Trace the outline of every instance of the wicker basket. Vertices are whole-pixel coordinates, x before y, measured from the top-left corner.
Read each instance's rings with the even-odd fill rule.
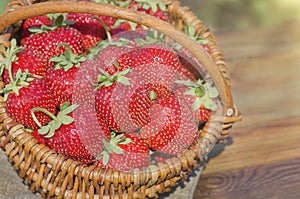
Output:
[[[205,67],[219,91],[222,102],[217,111],[213,114],[200,132],[196,143],[177,157],[169,159],[164,163],[159,163],[143,169],[136,169],[131,172],[124,172],[115,170],[98,168],[94,166],[88,166],[64,157],[42,144],[38,144],[37,140],[29,133],[24,130],[24,126],[15,122],[6,112],[4,99],[0,96],[0,144],[20,178],[24,179],[24,183],[29,185],[31,191],[40,193],[43,198],[145,198],[158,197],[159,193],[167,192],[195,168],[199,167],[199,165],[219,140],[225,139],[233,123],[241,120],[241,115],[233,103],[230,88],[230,80],[226,64],[213,35],[203,23],[186,7],[182,7],[177,0],[164,0],[170,16],[172,25],[147,15],[132,10],[106,5],[87,2],[73,2],[63,1],[34,3],[30,0],[18,0],[10,3],[0,20],[0,42],[9,45],[9,40],[20,26],[20,21],[30,17],[48,13],[79,12],[84,12],[121,18],[148,26],[161,32],[170,37],[194,54],[198,61]],[[209,57],[195,42],[182,32],[178,30],[192,23],[203,37],[208,40],[211,53]],[[4,88],[4,83],[0,80],[0,87]]]

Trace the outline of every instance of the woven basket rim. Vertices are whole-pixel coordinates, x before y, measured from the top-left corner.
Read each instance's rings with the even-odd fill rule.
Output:
[[[209,43],[213,50],[211,56],[217,67],[219,74],[216,76],[222,79],[222,88],[226,89],[225,93],[226,101],[222,108],[221,115],[212,116],[203,129],[204,133],[199,136],[197,144],[176,157],[170,159],[165,163],[160,163],[157,165],[150,165],[148,168],[136,169],[131,172],[127,172],[98,168],[94,166],[87,166],[73,160],[67,159],[61,154],[57,154],[47,147],[40,145],[34,137],[29,133],[24,131],[24,127],[12,121],[5,111],[5,102],[0,98],[1,109],[0,119],[4,125],[4,131],[10,139],[6,142],[14,143],[30,152],[34,154],[36,164],[50,165],[58,171],[62,170],[65,172],[61,179],[67,179],[69,175],[77,176],[81,176],[88,181],[90,181],[104,184],[109,182],[113,184],[117,187],[119,183],[124,187],[134,187],[145,186],[145,190],[142,194],[149,195],[160,191],[154,190],[153,186],[157,184],[159,179],[163,176],[164,181],[173,180],[175,182],[180,179],[183,172],[189,172],[191,167],[198,167],[197,162],[201,161],[204,156],[206,156],[220,138],[224,135],[226,136],[233,123],[241,119],[241,115],[237,108],[233,103],[230,88],[230,79],[227,70],[227,66],[221,53],[216,43],[214,36],[198,18],[186,7],[182,7],[180,3],[176,0],[165,0],[164,2],[168,5],[170,9],[177,10],[182,15],[191,19],[190,23],[193,23],[201,29],[205,28],[204,36],[209,39]],[[8,7],[2,21],[0,19],[0,32],[7,28],[3,33],[6,33],[16,21],[12,23],[5,19],[10,19],[15,14],[14,10]],[[53,13],[58,11],[49,8],[50,2],[39,3],[25,7],[23,2],[16,1],[22,11],[26,11],[30,6],[38,5],[37,8],[47,7]],[[109,6],[102,10],[107,13],[105,9],[113,9],[117,17],[124,17],[122,14],[132,13],[138,15],[132,11],[124,10]],[[10,158],[10,161],[16,162],[12,154],[16,152],[10,148],[12,144],[5,143],[3,147]],[[54,195],[58,192],[67,195],[69,194],[66,187],[62,187],[57,190],[53,189],[48,190],[50,194]],[[71,2],[77,6],[74,12],[84,6],[93,4],[94,3]],[[37,173],[34,177],[38,183],[35,184],[43,184],[43,179]],[[164,22],[158,21],[159,26],[154,27],[161,31],[161,26],[166,25]],[[26,12],[21,17],[13,18],[19,20],[27,18]],[[21,162],[18,166],[24,170],[27,165]],[[146,19],[144,15],[139,13],[140,18],[135,18],[135,20]],[[66,2],[54,2],[61,7]],[[151,22],[146,21],[147,25],[152,26]],[[206,56],[202,51],[200,57]],[[0,86],[3,87],[4,83],[0,81]],[[206,64],[211,64],[208,59]],[[227,110],[231,110],[229,114]],[[132,194],[136,192],[132,190]]]

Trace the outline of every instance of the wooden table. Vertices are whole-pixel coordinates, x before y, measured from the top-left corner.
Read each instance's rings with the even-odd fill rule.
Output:
[[[231,138],[225,143],[215,147],[202,174],[195,193],[194,198],[233,199],[295,199],[300,197],[300,107],[300,21],[291,21],[270,27],[239,31],[221,32],[216,33],[217,40],[226,57],[232,75],[232,90],[235,102],[244,116],[243,121],[235,124],[231,132]]]

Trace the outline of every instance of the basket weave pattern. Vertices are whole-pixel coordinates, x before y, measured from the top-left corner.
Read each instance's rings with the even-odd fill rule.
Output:
[[[87,166],[56,153],[45,145],[40,144],[31,134],[24,131],[24,126],[15,122],[6,112],[4,98],[0,96],[0,146],[5,152],[9,160],[20,177],[24,179],[24,183],[29,185],[31,191],[41,193],[42,198],[136,198],[157,197],[159,193],[167,192],[188,174],[192,173],[192,168],[197,168],[205,156],[207,155],[217,142],[225,138],[233,123],[240,120],[241,116],[237,109],[233,104],[230,89],[230,79],[222,52],[218,48],[214,35],[208,29],[187,7],[182,7],[178,1],[174,0],[163,0],[167,6],[169,15],[171,19],[171,23],[179,29],[181,29],[190,24],[195,26],[197,32],[201,32],[201,36],[208,40],[211,51],[212,62],[206,57],[203,66],[215,64],[215,69],[213,70],[208,66],[211,76],[219,81],[219,90],[223,91],[223,98],[224,102],[217,114],[213,114],[200,132],[196,144],[192,146],[177,157],[169,159],[164,163],[159,163],[143,169],[137,169],[131,172],[125,172],[108,169],[103,169],[93,166]],[[8,46],[9,40],[14,34],[20,25],[20,22],[15,21],[11,23],[3,19],[0,23],[0,32],[3,31],[0,37],[0,42]],[[10,14],[21,9],[29,8],[33,2],[30,0],[19,0],[17,1],[12,1],[7,8],[6,13]],[[158,22],[148,25],[161,30],[163,23]],[[4,88],[4,83],[0,80],[0,89]],[[49,12],[55,12],[54,8],[49,6]],[[199,57],[203,57],[203,52],[199,52]],[[123,12],[114,12],[121,16]],[[25,16],[18,16],[20,21]],[[44,4],[42,3],[37,3],[33,5]],[[144,23],[148,22],[145,17]],[[89,12],[94,10],[85,10]]]

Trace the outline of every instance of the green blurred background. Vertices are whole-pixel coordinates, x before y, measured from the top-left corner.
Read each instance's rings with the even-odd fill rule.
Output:
[[[5,10],[6,6],[6,4],[11,0],[0,0],[0,13],[4,12],[2,11]]]
[[[283,21],[291,20],[296,19],[300,19],[300,0],[181,0],[182,4],[190,7],[192,11],[194,11],[202,21],[213,29],[222,30],[233,29],[242,29],[251,27],[256,26],[267,26],[279,23]],[[6,5],[10,0],[0,0],[0,14],[5,9]]]

